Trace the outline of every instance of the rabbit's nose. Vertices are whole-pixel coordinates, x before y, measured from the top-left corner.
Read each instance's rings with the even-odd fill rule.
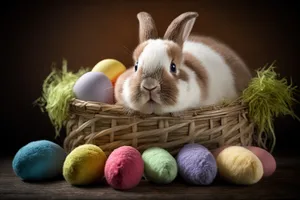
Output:
[[[157,80],[152,78],[148,78],[144,80],[143,80],[141,84],[141,89],[146,91],[151,92],[159,90],[159,84]]]
[[[151,91],[157,88],[157,86],[152,87],[144,86],[143,87],[144,89],[150,91]]]

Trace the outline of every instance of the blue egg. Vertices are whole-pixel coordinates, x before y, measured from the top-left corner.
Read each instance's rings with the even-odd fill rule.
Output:
[[[66,157],[66,154],[63,148],[56,144],[50,141],[44,140],[40,140],[38,141],[34,141],[29,143],[21,148],[16,154],[13,160],[12,165],[14,171],[17,176],[24,180],[43,180],[58,177],[56,176],[62,175],[62,170],[64,161]]]

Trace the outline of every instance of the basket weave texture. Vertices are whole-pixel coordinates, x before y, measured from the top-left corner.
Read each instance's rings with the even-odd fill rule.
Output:
[[[71,102],[69,112],[70,116],[66,126],[66,137],[64,141],[64,147],[67,152],[72,151],[77,146],[88,143],[97,145],[108,155],[115,149],[121,146],[126,145],[132,146],[136,148],[141,152],[150,147],[159,147],[164,148],[174,155],[187,143],[198,143],[203,145],[209,149],[213,149],[225,145],[253,145],[255,138],[255,127],[249,118],[247,106],[238,101],[230,105],[209,107],[198,109],[188,110],[181,116],[172,116],[171,114],[159,116],[155,115],[145,115],[138,113],[129,115],[121,105],[111,105],[98,102],[89,102],[75,99]]]

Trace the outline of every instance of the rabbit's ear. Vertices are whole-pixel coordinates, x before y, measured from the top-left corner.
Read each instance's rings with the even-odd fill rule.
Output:
[[[182,46],[184,42],[189,36],[194,24],[197,17],[198,17],[198,13],[196,12],[187,12],[180,15],[172,21],[170,25],[168,27],[165,33],[164,38],[165,39],[171,40]]]
[[[158,37],[158,33],[156,28],[155,23],[153,19],[150,14],[149,14],[145,12],[141,12],[137,14],[137,17],[139,21],[139,37],[140,43],[141,43],[147,40],[151,39],[155,39]]]

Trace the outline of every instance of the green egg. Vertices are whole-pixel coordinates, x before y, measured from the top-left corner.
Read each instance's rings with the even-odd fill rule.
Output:
[[[162,148],[157,147],[153,147],[148,149],[143,152],[142,157],[144,161],[144,175],[146,179],[154,183],[163,184],[167,184],[172,182],[177,176],[178,170],[177,163],[175,159],[169,152]]]

